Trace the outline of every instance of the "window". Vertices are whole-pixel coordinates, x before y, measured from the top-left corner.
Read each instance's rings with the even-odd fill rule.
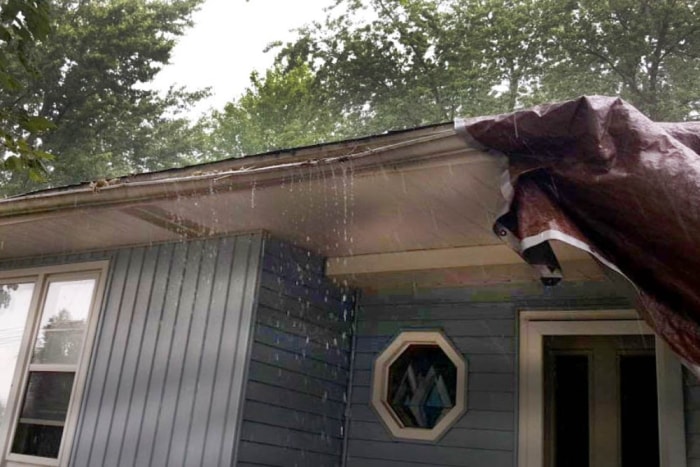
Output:
[[[5,461],[34,465],[65,465],[68,459],[88,357],[96,321],[95,312],[103,287],[107,262],[99,262],[32,270],[14,271],[0,275],[0,448]]]
[[[466,362],[440,331],[407,331],[400,334],[375,360],[372,405],[393,435],[399,438],[433,441],[437,439],[463,414],[466,407]]]

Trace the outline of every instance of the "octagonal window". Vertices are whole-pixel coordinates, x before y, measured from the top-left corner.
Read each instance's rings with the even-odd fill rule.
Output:
[[[434,440],[444,433],[464,412],[466,405],[466,362],[440,331],[408,331],[400,334],[375,361],[372,403],[387,427],[395,437],[414,439]]]
[[[389,405],[405,427],[434,428],[438,421],[455,406],[457,371],[456,367],[438,345],[409,345],[389,367],[389,383],[388,387]]]

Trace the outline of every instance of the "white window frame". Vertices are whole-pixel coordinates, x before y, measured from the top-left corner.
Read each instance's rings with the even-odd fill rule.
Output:
[[[99,311],[104,293],[109,261],[104,261],[87,262],[27,269],[0,271],[0,283],[34,282],[34,288],[16,365],[4,418],[0,426],[0,464],[4,467],[55,466],[64,466],[68,464],[76,427],[89,359],[95,336]],[[36,336],[39,331],[42,310],[50,281],[55,279],[66,280],[95,278],[95,286],[86,326],[85,335],[77,365],[42,364],[43,371],[75,371],[73,386],[68,406],[61,444],[57,459],[11,453],[11,446],[29,374],[31,356]]]
[[[441,331],[404,331],[399,334],[375,360],[373,374],[373,387],[371,404],[387,428],[395,438],[423,441],[436,441],[465,413],[467,401],[467,364],[461,353],[452,345]],[[439,420],[437,424],[432,429],[409,427],[405,427],[401,421],[395,414],[388,401],[389,369],[405,350],[412,345],[438,345],[455,366],[457,375],[456,382],[456,395],[455,406]]]
[[[565,311],[521,311],[519,322],[519,412],[518,435],[518,467],[544,467],[544,379],[543,340],[545,336],[568,335],[654,335],[653,330],[642,321],[635,310],[608,310],[594,311],[569,310]],[[658,408],[660,467],[686,467],[686,456],[682,372],[680,361],[661,339],[655,338]]]

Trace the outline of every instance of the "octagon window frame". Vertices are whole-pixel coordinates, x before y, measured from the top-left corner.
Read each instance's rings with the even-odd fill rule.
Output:
[[[374,363],[371,405],[377,413],[385,426],[395,438],[423,441],[437,441],[465,413],[467,404],[467,363],[463,356],[447,338],[442,331],[436,330],[428,331],[404,331],[398,334],[391,342],[377,357]],[[405,427],[390,405],[388,392],[389,384],[389,370],[391,366],[407,348],[414,345],[435,345],[440,348],[454,365],[457,372],[455,398],[455,404],[438,422],[433,428]]]

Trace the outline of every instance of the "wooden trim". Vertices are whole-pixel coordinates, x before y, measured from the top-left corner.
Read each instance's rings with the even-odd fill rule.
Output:
[[[109,261],[104,260],[99,261],[83,262],[59,265],[55,265],[29,268],[13,269],[5,269],[0,272],[0,281],[3,283],[14,283],[18,281],[27,280],[31,282],[37,281],[41,276],[46,275],[75,273],[76,272],[85,274],[94,271],[102,273],[106,271]]]
[[[12,454],[11,457],[7,456],[7,460],[3,466],[4,467],[22,467],[45,466],[58,466],[59,464],[56,459],[42,457],[30,456],[18,454]]]
[[[70,458],[70,452],[73,446],[73,441],[76,431],[80,409],[90,358],[90,354],[96,334],[103,297],[105,292],[109,265],[109,261],[101,261],[101,266],[97,276],[87,325],[85,337],[83,341],[74,381],[74,386],[69,405],[62,443],[59,453],[59,465],[67,465]]]
[[[683,389],[682,382],[683,378],[681,364],[678,358],[666,343],[657,338],[656,346],[658,414],[660,439],[666,444],[666,449],[660,449],[660,467],[685,467],[687,462],[686,440],[684,410]]]
[[[250,238],[249,250],[247,254],[243,291],[240,308],[241,312],[238,329],[236,354],[235,358],[242,363],[233,369],[231,377],[231,400],[236,403],[232,410],[236,413],[233,430],[233,438],[231,458],[231,465],[237,465],[239,452],[246,400],[248,395],[247,391],[252,351],[255,339],[255,329],[257,325],[257,319],[259,295],[262,282],[263,262],[269,236],[265,233],[262,235]],[[240,241],[246,241],[240,236],[236,241],[236,247],[238,246]],[[234,248],[234,259],[236,256],[237,248]]]
[[[143,205],[127,207],[120,211],[151,224],[187,238],[196,238],[204,236],[211,236],[214,232],[210,228],[174,214],[154,205]]]
[[[410,251],[389,253],[384,253],[328,258],[326,264],[326,275],[331,276],[343,276],[361,274],[414,271],[423,270],[480,266],[520,264],[524,264],[522,258],[509,247],[503,244],[493,245]],[[562,261],[591,260],[587,253],[571,249],[562,249],[558,259]]]
[[[519,323],[519,380],[518,467],[542,467],[544,459],[543,354],[543,336],[551,335],[653,335],[653,331],[631,310],[571,311],[521,311]],[[679,360],[658,337],[656,343],[656,353],[659,425],[660,467],[685,467],[686,459],[682,385],[682,377]]]
[[[36,363],[30,363],[27,368],[27,371],[32,372],[70,372],[75,373],[78,368],[78,364],[58,364]]]

